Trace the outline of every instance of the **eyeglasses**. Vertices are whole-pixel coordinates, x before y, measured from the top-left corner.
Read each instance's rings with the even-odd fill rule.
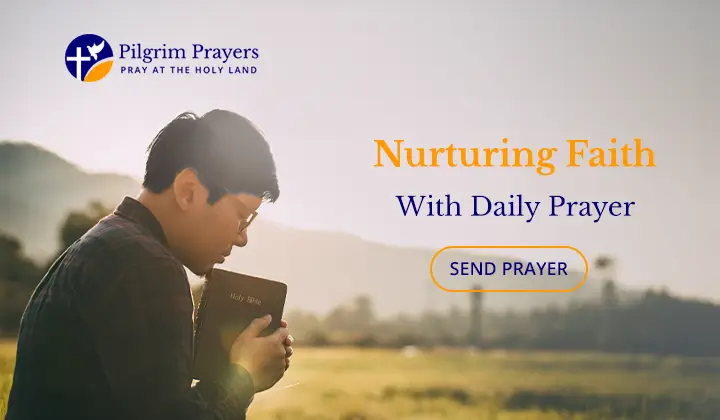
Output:
[[[245,221],[241,222],[240,226],[239,227],[238,234],[240,234],[246,230],[255,219],[258,215],[258,211],[253,211],[247,218]]]

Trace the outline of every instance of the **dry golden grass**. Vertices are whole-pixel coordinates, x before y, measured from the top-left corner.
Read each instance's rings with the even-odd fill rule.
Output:
[[[248,417],[254,420],[393,420],[491,419],[495,420],[626,419],[720,419],[720,360],[577,354],[543,353],[539,352],[515,353],[492,352],[475,354],[463,351],[435,351],[408,357],[397,351],[379,350],[297,348],[292,367],[276,388],[257,395]],[[14,346],[11,342],[0,343],[0,408],[4,403],[10,384]]]
[[[4,419],[5,416],[7,396],[9,392],[12,378],[12,374],[14,366],[15,346],[14,341],[0,339],[0,419]]]

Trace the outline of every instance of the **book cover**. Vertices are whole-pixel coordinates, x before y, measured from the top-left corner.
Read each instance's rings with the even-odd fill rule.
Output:
[[[226,370],[231,368],[229,354],[232,344],[239,334],[255,319],[269,314],[273,317],[270,324],[260,335],[269,335],[279,327],[283,314],[287,292],[287,285],[278,281],[215,268],[206,277],[195,318],[195,340],[193,374],[195,380],[213,380],[220,377]]]

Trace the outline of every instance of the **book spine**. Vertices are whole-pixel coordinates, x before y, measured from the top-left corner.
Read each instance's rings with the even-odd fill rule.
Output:
[[[194,338],[193,361],[197,357],[200,339],[200,333],[202,329],[202,325],[204,321],[204,315],[206,306],[209,299],[209,295],[208,291],[209,285],[209,280],[206,279],[203,285],[201,292],[200,301],[197,309],[195,313],[194,326]]]

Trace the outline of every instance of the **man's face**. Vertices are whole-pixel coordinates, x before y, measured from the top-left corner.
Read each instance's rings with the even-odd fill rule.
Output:
[[[260,198],[246,194],[226,194],[219,200],[211,205],[207,201],[207,190],[203,187],[197,189],[192,204],[187,206],[183,216],[180,228],[182,232],[181,255],[184,264],[194,273],[201,276],[210,271],[214,265],[222,263],[232,250],[233,246],[244,247],[248,242],[246,224],[253,219],[262,201]]]

